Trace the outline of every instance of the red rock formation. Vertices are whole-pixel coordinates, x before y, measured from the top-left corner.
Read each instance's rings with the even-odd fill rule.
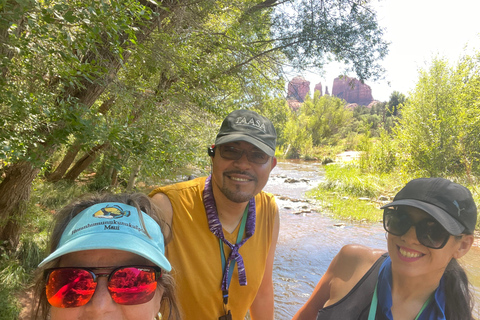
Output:
[[[344,99],[348,103],[355,103],[366,106],[370,104],[374,100],[372,96],[371,88],[367,85],[362,83],[355,78],[345,77],[340,78],[335,78],[332,90],[332,95]]]
[[[315,95],[315,91],[319,91],[321,93],[318,95],[322,96],[323,94],[322,88],[322,84],[320,83],[319,83],[315,85],[314,89],[314,93]]]
[[[298,102],[304,102],[304,100],[307,94],[309,94],[310,90],[310,82],[306,80],[302,77],[301,76],[297,76],[290,81],[288,85],[288,94],[287,98],[292,98],[296,99]]]
[[[357,106],[358,108],[358,104],[356,103],[350,103],[346,105],[345,108],[345,109],[353,111]]]
[[[379,104],[382,102],[375,100],[373,100],[367,107],[371,109],[373,107],[377,104]]]
[[[297,101],[296,99],[287,99],[287,102],[289,106],[293,111],[297,111],[302,105],[302,103]]]
[[[326,86],[325,96],[326,95],[330,95],[328,88],[328,86]]]

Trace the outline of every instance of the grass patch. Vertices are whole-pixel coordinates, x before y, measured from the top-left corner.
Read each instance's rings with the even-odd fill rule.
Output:
[[[46,254],[46,250],[48,243],[48,235],[52,227],[52,223],[55,211],[61,208],[87,191],[86,186],[80,186],[76,184],[62,182],[54,184],[37,181],[33,185],[31,197],[27,206],[27,212],[22,218],[21,223],[24,231],[21,235],[19,244],[14,252],[8,252],[0,242],[0,320],[17,319],[22,307],[18,298],[30,285],[34,279],[35,270]]]
[[[392,200],[396,193],[409,181],[418,177],[409,177],[400,173],[392,172],[388,174],[370,173],[366,173],[354,162],[345,164],[332,164],[325,166],[325,180],[316,188],[307,193],[307,196],[316,199],[325,210],[329,214],[336,218],[361,221],[369,221],[373,222],[382,220],[383,211],[378,208]],[[467,187],[472,193],[474,200],[478,205],[480,202],[480,183],[476,178],[470,177],[446,177],[450,180]],[[480,227],[480,219],[477,219],[477,231]]]
[[[12,296],[9,288],[7,287],[0,286],[0,320],[6,320],[17,319],[21,309],[21,304],[17,301],[16,297]]]
[[[327,190],[318,189],[312,192],[310,196],[312,196],[321,202],[321,207],[334,217],[347,220],[364,221],[382,221],[382,211],[378,209],[378,205],[374,202],[363,200],[358,200],[358,198],[353,198],[339,194],[335,192],[331,192]]]
[[[0,320],[14,319],[18,319],[18,316],[21,310],[21,305],[17,298],[17,294],[26,288],[32,279],[32,275],[36,266],[32,268],[25,267],[22,261],[17,254],[7,254],[3,246],[0,246],[0,250],[1,254],[0,259],[0,310]]]
[[[30,204],[39,206],[46,210],[56,210],[61,208],[80,196],[89,192],[90,192],[87,185],[83,185],[66,181],[60,181],[56,183],[52,183],[44,182],[40,179],[34,182]]]
[[[378,207],[391,200],[396,193],[403,187],[404,183],[401,177],[395,175],[363,173],[355,163],[349,163],[347,164],[332,164],[325,167],[325,180],[316,188],[307,193],[307,196],[314,198],[321,203],[323,208],[335,217],[343,219],[363,221],[381,221],[383,212]]]

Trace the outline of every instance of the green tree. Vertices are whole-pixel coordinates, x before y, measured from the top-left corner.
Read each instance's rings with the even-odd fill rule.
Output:
[[[347,136],[348,132],[343,129],[350,126],[352,118],[352,111],[345,108],[345,101],[336,97],[330,96],[324,96],[320,97],[318,92],[316,92],[313,99],[307,96],[301,108],[295,112],[291,111],[283,131],[283,138],[280,144],[287,157],[297,158],[301,155],[307,155],[316,147],[324,145],[334,145]]]
[[[301,0],[291,2],[267,1],[170,1],[132,0],[120,2],[54,0],[38,2],[5,1],[1,4],[0,45],[2,78],[0,82],[0,121],[2,125],[0,155],[5,174],[0,187],[0,240],[8,240],[14,247],[17,241],[24,205],[29,196],[31,182],[58,150],[67,150],[59,176],[74,178],[87,167],[106,158],[117,169],[140,162],[146,173],[153,172],[183,151],[195,151],[187,144],[199,142],[198,137],[190,138],[177,148],[165,137],[178,141],[187,132],[196,131],[213,117],[222,118],[229,110],[240,107],[261,107],[261,101],[272,94],[272,87],[282,88],[281,66],[289,61],[299,68],[313,65],[320,68],[331,59],[344,61],[363,79],[377,76],[381,71],[377,61],[385,56],[387,49],[373,11],[362,1],[333,0],[317,2]],[[66,168],[76,159],[76,163],[65,173]],[[139,142],[150,142],[139,147]],[[153,131],[156,122],[160,125]]]
[[[478,97],[480,96],[480,51],[473,56],[467,56],[463,57],[455,68],[455,72],[458,83],[458,90],[455,97],[457,102],[459,122],[461,126],[459,132],[458,143],[459,155],[463,167],[467,175],[471,178],[471,174],[480,174],[480,143],[479,139],[480,135],[480,102]]]
[[[272,1],[267,1],[263,3],[274,3],[279,6],[274,13],[273,26],[273,35],[282,51],[292,63],[294,67],[303,68],[309,68],[316,67],[322,70],[325,64],[332,60],[343,61],[348,67],[346,71],[351,71],[357,75],[360,80],[375,78],[381,74],[383,70],[378,62],[387,54],[387,44],[383,39],[383,29],[378,26],[375,12],[366,1],[337,0],[327,1],[294,0],[282,2]]]
[[[421,71],[419,80],[411,95],[402,108],[399,124],[394,130],[400,145],[403,156],[402,163],[406,171],[418,173],[427,176],[448,176],[470,172],[478,162],[478,117],[473,115],[478,115],[478,86],[479,82],[478,69],[478,60],[466,57],[459,64],[456,68],[450,67],[447,61],[442,59],[434,59],[429,69]]]
[[[341,129],[349,125],[352,118],[352,111],[345,108],[345,101],[336,97],[326,95],[320,97],[317,91],[314,96],[313,100],[308,99],[300,109],[300,114],[308,119],[307,127],[312,137],[312,142],[314,146],[319,146],[325,144],[331,144],[335,145],[342,138],[346,138],[343,136],[344,131]]]
[[[399,110],[404,103],[405,103],[406,99],[405,95],[397,91],[393,91],[388,102],[388,104],[386,107],[388,111],[386,116],[398,116]]]
[[[292,111],[283,97],[273,97],[263,102],[260,106],[255,107],[254,110],[263,115],[272,121],[276,130],[277,134],[277,145],[281,146],[285,144],[285,139],[286,139],[284,131],[287,123],[291,115]]]
[[[398,167],[397,158],[397,150],[398,152],[397,140],[393,139],[391,135],[384,129],[379,129],[379,138],[375,139],[368,139],[370,136],[365,137],[363,148],[364,153],[361,156],[361,160],[360,162],[362,170],[375,173],[389,173]]]
[[[304,115],[292,112],[285,126],[283,133],[283,139],[284,143],[283,148],[284,155],[288,158],[299,158],[301,154],[305,154],[305,150],[310,150],[313,146],[311,132],[308,128],[308,117]]]
[[[105,89],[114,79],[123,62],[130,56],[132,48],[146,39],[154,28],[167,16],[163,13],[170,11],[167,4],[161,9],[151,2],[131,1],[108,3],[94,1],[60,2],[27,2],[28,8],[8,1],[2,5],[10,10],[2,15],[0,25],[5,42],[1,44],[1,51],[9,53],[1,60],[0,68],[4,74],[0,92],[0,112],[3,131],[0,135],[2,148],[1,155],[6,168],[5,177],[0,185],[0,240],[8,240],[14,247],[18,241],[21,217],[25,211],[25,204],[29,197],[31,183],[49,157],[59,145],[64,144],[72,133],[89,131],[85,127],[93,128],[92,124],[97,116],[96,108],[90,108]]]

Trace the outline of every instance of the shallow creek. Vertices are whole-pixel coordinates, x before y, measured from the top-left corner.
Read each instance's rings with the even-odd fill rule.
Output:
[[[306,200],[305,192],[315,187],[323,178],[323,169],[319,163],[296,160],[281,160],[272,172],[268,183],[264,190],[276,195],[277,201],[280,211],[281,226],[274,266],[275,306],[275,319],[280,320],[289,320],[307,300],[318,281],[326,270],[331,260],[343,245],[351,243],[357,243],[375,248],[386,249],[385,231],[380,223],[355,223],[333,219],[322,213],[314,203]],[[475,288],[476,304],[480,303],[480,247],[473,247],[470,251],[461,261],[462,265],[466,268],[470,280]],[[480,319],[479,307],[477,304],[475,316]]]

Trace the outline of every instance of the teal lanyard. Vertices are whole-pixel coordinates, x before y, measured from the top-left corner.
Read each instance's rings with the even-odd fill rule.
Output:
[[[242,219],[237,237],[237,244],[242,240],[247,218],[249,206],[247,203]],[[225,271],[226,260],[225,256],[223,243],[221,239],[219,239],[220,251],[221,251],[222,269],[224,273]],[[228,275],[229,273],[229,275],[227,283],[227,292],[229,287],[232,276],[236,260],[234,260],[230,263]]]
[[[374,294],[372,300],[372,301],[369,312],[368,320],[375,320],[375,319],[377,308],[378,301],[377,292],[378,280],[377,283],[375,287]],[[417,315],[415,319],[415,320],[419,320],[418,319],[426,307],[429,303],[432,297],[432,294],[423,305],[421,309]]]

